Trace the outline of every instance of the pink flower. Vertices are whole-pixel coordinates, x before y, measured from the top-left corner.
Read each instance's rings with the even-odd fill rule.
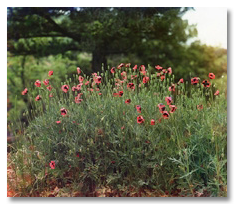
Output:
[[[156,70],[160,71],[164,68],[158,65],[154,67],[156,68],[154,69],[158,69]]]
[[[122,64],[118,65],[117,69],[121,69],[124,65],[124,63],[120,63]]]
[[[51,169],[55,169],[55,161],[51,161],[50,164]]]
[[[35,86],[40,87],[41,87],[41,83],[38,79],[37,81],[36,79]]]
[[[62,122],[60,121],[56,121],[57,124],[60,124]]]
[[[137,112],[140,113],[141,113],[141,106],[140,105],[136,105]]]
[[[99,84],[100,82],[101,84],[102,77],[100,76],[96,76],[94,79],[95,83]]]
[[[74,85],[72,88],[72,91],[76,91],[77,89],[76,85],[75,87]]]
[[[78,84],[76,88],[78,91],[81,90],[83,83],[79,83],[81,84]]]
[[[53,75],[53,71],[49,71],[48,74],[48,76],[52,76]]]
[[[169,86],[169,91],[171,91],[175,92],[175,84],[171,84],[173,85],[170,87]]]
[[[81,70],[78,66],[77,68],[77,73],[80,74],[81,72]]]
[[[36,96],[35,101],[37,101],[41,100],[41,96],[39,95],[37,95],[37,98]]]
[[[218,90],[213,94],[215,95],[219,95],[219,90]]]
[[[86,80],[85,85],[87,85],[91,82],[87,81]]]
[[[138,124],[144,123],[145,120],[144,120],[143,116],[139,115],[137,118],[137,123],[140,123]]]
[[[50,85],[46,88],[50,91],[52,90],[52,89],[51,85]]]
[[[69,86],[67,85],[63,85],[61,88],[63,92],[67,93],[69,89]]]
[[[125,79],[127,78],[127,74],[124,70],[121,74],[122,78]]]
[[[65,116],[67,113],[67,109],[63,108],[61,108],[60,111],[62,116]]]
[[[26,88],[22,91],[22,95],[26,95],[28,93],[28,89]]]
[[[148,82],[149,81],[149,77],[145,76],[144,78],[143,76],[143,82],[144,84]]]
[[[181,78],[178,83],[184,83],[184,82],[183,78]]]
[[[168,74],[171,75],[172,73],[172,68],[170,66],[167,70]]]
[[[175,105],[169,105],[170,111],[170,113],[174,113],[177,108]]]
[[[167,102],[167,105],[171,105],[172,101],[172,98],[170,97],[165,97],[165,101]]]
[[[137,70],[137,66],[136,64],[133,68],[134,72],[135,71]]]
[[[112,67],[110,71],[111,71],[112,74],[116,73],[115,72],[115,67]]]
[[[47,79],[46,78],[43,82],[45,86],[49,85],[49,80]]]
[[[79,82],[82,83],[84,79],[82,76],[79,76]]]

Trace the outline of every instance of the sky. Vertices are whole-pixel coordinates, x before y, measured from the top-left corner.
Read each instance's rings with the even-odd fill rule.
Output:
[[[227,48],[227,8],[217,7],[194,7],[194,10],[189,11],[184,14],[183,19],[187,19],[190,25],[191,24],[197,24],[198,38],[203,44],[211,45],[212,46],[218,46],[223,48]]]

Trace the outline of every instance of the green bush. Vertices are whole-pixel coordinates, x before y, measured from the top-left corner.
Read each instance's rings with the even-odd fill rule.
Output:
[[[50,92],[42,82],[41,87],[28,87],[29,91],[26,96],[31,103],[32,109],[24,113],[29,121],[29,125],[26,129],[23,124],[17,123],[11,128],[24,133],[16,135],[16,142],[12,145],[11,160],[17,175],[22,178],[26,175],[30,175],[32,183],[18,183],[18,190],[24,194],[37,192],[53,186],[64,187],[68,184],[72,186],[71,191],[91,192],[98,188],[103,187],[123,191],[132,186],[135,190],[146,189],[172,193],[179,188],[179,196],[194,196],[207,193],[211,196],[226,196],[225,188],[227,184],[227,103],[224,92],[214,96],[216,90],[214,86],[216,79],[211,80],[211,87],[203,87],[202,80],[196,85],[191,85],[190,82],[178,83],[174,81],[174,76],[167,73],[163,82],[153,67],[148,67],[146,74],[149,78],[148,83],[143,83],[144,72],[135,71],[131,68],[123,67],[116,69],[114,75],[108,70],[96,74],[102,77],[101,83],[94,83],[95,76],[87,76],[81,73],[84,78],[82,89],[78,91],[72,91],[72,87],[79,84],[78,75],[74,76],[77,81],[68,80],[61,84],[53,80],[54,75],[49,78],[49,83],[53,88]],[[176,105],[176,111],[170,114],[170,107],[165,100],[169,95],[172,99],[171,105]],[[170,118],[165,118],[157,105],[163,103]],[[65,94],[61,89],[61,85],[69,85],[69,90]],[[74,100],[78,93],[82,93],[78,104]],[[169,87],[175,83],[175,91],[169,91]],[[61,108],[67,109],[66,115],[61,115]],[[137,121],[137,116],[143,116],[143,122]],[[50,166],[51,160],[55,162],[55,169]],[[37,95],[41,95],[41,100],[35,101]],[[128,83],[132,82],[136,86],[131,88]],[[118,91],[123,91],[123,96],[117,95]],[[141,105],[141,111],[137,110],[136,105]],[[125,80],[124,77],[123,70],[128,74]],[[132,99],[129,104],[124,102],[128,99]],[[151,119],[155,120],[155,125],[151,124]],[[91,83],[85,85],[86,80]],[[130,75],[136,75],[135,79]],[[53,97],[48,96],[52,93]]]

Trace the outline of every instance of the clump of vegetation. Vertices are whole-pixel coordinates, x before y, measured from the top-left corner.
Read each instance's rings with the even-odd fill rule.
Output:
[[[37,80],[32,86],[22,90],[22,94],[30,103],[30,109],[23,114],[29,122],[27,126],[23,123],[13,122],[11,127],[15,132],[16,141],[11,145],[10,160],[9,164],[14,172],[17,185],[12,186],[19,196],[101,196],[100,189],[104,189],[106,196],[160,196],[165,195],[174,196],[226,196],[227,176],[227,105],[225,93],[220,93],[215,84],[215,75],[211,72],[205,80],[195,76],[191,76],[191,81],[186,81],[182,78],[177,82],[170,67],[165,69],[161,66],[149,67],[121,63],[118,67],[95,73],[87,77],[78,66],[76,75],[62,83],[54,79],[57,73],[51,70],[43,82]]]

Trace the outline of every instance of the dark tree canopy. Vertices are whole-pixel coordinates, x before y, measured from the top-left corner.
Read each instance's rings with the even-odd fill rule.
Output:
[[[116,54],[122,54],[126,55],[130,53],[141,60],[142,64],[149,64],[147,63],[158,64],[167,61],[171,63],[170,59],[180,60],[179,52],[188,39],[196,34],[196,29],[188,25],[187,21],[182,20],[181,16],[190,8],[155,8],[151,7],[147,8],[106,8],[96,8],[64,7],[54,8],[50,7],[30,8],[32,7],[22,8],[17,7],[15,8],[8,8],[8,51],[15,55],[32,55],[40,57],[52,54],[64,53],[69,50],[92,53],[92,67],[93,71],[99,71],[103,62],[105,68],[107,65],[107,57]]]

